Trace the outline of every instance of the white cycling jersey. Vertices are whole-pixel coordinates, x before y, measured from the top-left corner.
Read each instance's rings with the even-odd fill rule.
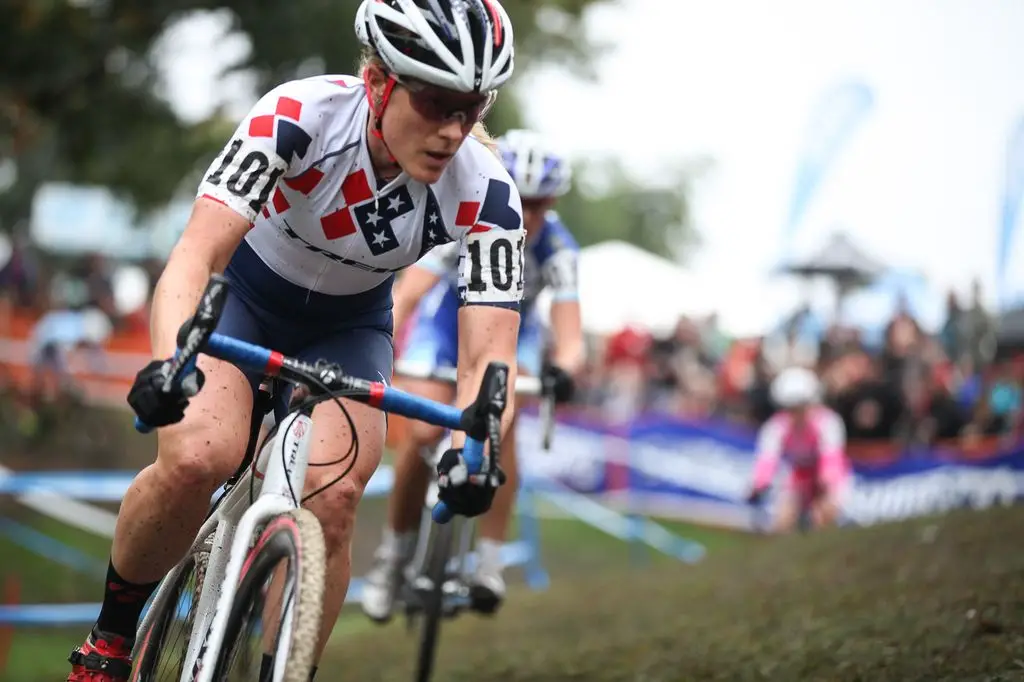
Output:
[[[368,106],[363,80],[350,76],[320,76],[284,83],[263,96],[244,119],[201,183],[197,194],[223,203],[253,223],[245,239],[266,265],[283,278],[306,289],[332,295],[348,295],[368,291],[419,259],[435,246],[457,240],[461,254],[459,286],[462,303],[518,308],[523,292],[523,257],[525,240],[520,196],[499,158],[473,137],[466,140],[436,183],[427,186],[403,174],[379,187],[367,145]]]

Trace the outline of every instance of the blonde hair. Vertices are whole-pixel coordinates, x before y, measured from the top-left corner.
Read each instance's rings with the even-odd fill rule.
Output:
[[[386,73],[389,71],[386,66],[374,50],[365,46],[361,53],[357,66],[358,77],[365,79],[366,68],[375,67]],[[497,143],[485,126],[482,120],[474,123],[470,135],[496,156],[500,156]]]
[[[496,156],[500,158],[500,154],[498,145],[495,139],[490,134],[482,120],[476,122],[471,129],[470,136],[474,137],[479,142],[492,153]]]

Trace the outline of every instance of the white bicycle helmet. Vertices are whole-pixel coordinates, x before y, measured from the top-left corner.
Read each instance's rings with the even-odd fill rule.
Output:
[[[817,377],[811,370],[801,367],[793,367],[782,370],[773,381],[770,388],[772,399],[779,407],[786,409],[819,402],[821,397],[821,385]]]
[[[500,87],[513,73],[514,54],[512,25],[507,13],[497,0],[363,0],[356,14],[355,27],[359,41],[375,51],[390,71],[398,77],[407,77],[439,87],[461,92],[489,93]]]
[[[548,139],[536,132],[514,128],[496,140],[506,169],[514,180],[522,198],[541,198],[561,196],[570,190],[572,172],[569,160],[553,147]]]

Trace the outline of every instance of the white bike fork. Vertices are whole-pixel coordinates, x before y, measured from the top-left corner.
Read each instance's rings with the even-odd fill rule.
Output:
[[[198,614],[191,635],[182,682],[212,682],[215,660],[222,647],[228,617],[233,604],[241,575],[257,530],[279,515],[294,510],[301,501],[308,458],[312,420],[307,416],[297,412],[288,415],[272,444],[264,445],[257,463],[265,463],[265,476],[260,494],[249,507],[247,497],[249,492],[236,487],[225,509],[218,510],[216,517],[217,530],[209,566],[200,597]],[[285,613],[285,626],[290,625],[291,613]]]

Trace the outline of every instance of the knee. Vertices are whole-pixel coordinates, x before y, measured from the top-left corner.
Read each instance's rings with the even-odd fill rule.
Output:
[[[315,495],[307,504],[320,521],[326,544],[330,549],[345,546],[351,539],[355,523],[356,509],[363,494],[365,484],[353,478],[350,474]],[[316,488],[329,482],[325,481]]]
[[[784,533],[789,531],[795,528],[799,515],[799,508],[789,500],[781,504],[774,521],[773,526],[775,532]]]
[[[175,488],[211,493],[232,474],[244,455],[245,443],[210,424],[198,424],[194,423],[167,430],[160,434],[157,463],[157,467],[165,476],[174,481]]]
[[[834,525],[838,517],[838,507],[831,499],[824,499],[814,508],[817,525],[822,526],[827,526]]]

